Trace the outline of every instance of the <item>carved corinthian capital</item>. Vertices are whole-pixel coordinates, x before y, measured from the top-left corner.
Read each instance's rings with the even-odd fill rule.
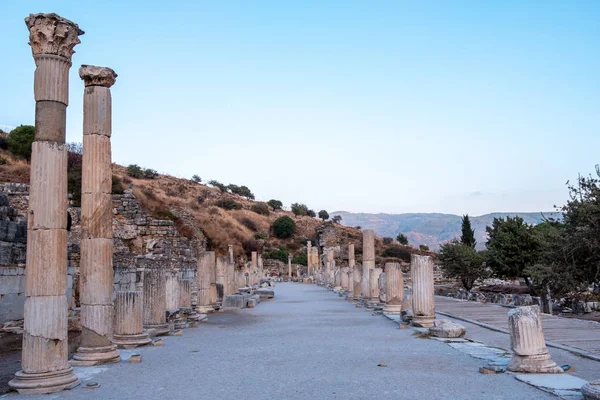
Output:
[[[82,65],[79,70],[79,76],[84,82],[85,87],[92,86],[101,86],[109,88],[114,85],[115,82],[118,75],[111,68],[105,67],[96,66],[88,65]]]
[[[29,44],[31,45],[33,55],[50,54],[61,56],[66,58],[70,61],[76,45],[80,43],[78,36],[84,34],[77,24],[53,13],[47,14],[40,13],[38,14],[31,14],[24,20],[30,32]]]

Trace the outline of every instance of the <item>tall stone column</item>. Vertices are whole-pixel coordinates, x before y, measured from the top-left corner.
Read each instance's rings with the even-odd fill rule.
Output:
[[[413,313],[413,318],[412,323],[417,326],[424,327],[431,327],[435,318],[434,288],[433,267],[433,262],[429,256],[422,256],[413,254],[411,258],[412,301]]]
[[[353,298],[357,300],[361,298],[362,296],[362,275],[363,277],[362,265],[355,264],[353,271]]]
[[[311,241],[307,241],[307,275],[309,278],[312,274],[312,256],[313,258],[312,251],[312,245]]]
[[[228,257],[218,257],[216,260],[216,279],[218,283],[222,284],[223,288],[223,295],[228,295],[227,278],[227,273]]]
[[[251,254],[251,265],[250,269],[251,285],[257,285],[258,283],[258,279],[257,281],[258,275],[258,253],[254,251]]]
[[[198,298],[196,311],[201,314],[206,314],[214,311],[214,307],[210,306],[212,302],[210,293],[211,281],[211,270],[214,270],[215,258],[215,252],[205,252],[200,255],[198,262],[197,284],[198,286]]]
[[[288,277],[291,281],[292,273],[292,267],[291,263],[292,259],[291,255],[288,255]]]
[[[113,276],[112,201],[111,136],[112,128],[111,124],[112,104],[110,88],[115,82],[117,75],[111,68],[83,65],[78,72],[85,86],[84,99],[81,222],[82,239],[81,244],[80,279],[81,319],[82,328],[81,344],[73,358],[72,365],[95,365],[120,361],[120,356],[112,342],[113,328]]]
[[[144,272],[143,297],[144,311],[143,327],[146,331],[152,329],[156,335],[164,335],[169,333],[169,328],[166,318],[166,308],[167,304],[166,295],[166,275],[168,262],[165,258],[157,257],[139,256],[136,261],[141,264],[145,265]]]
[[[361,290],[362,292],[363,300],[369,300],[371,295],[370,282],[370,271],[375,268],[375,234],[374,230],[368,229],[363,230],[363,243],[362,282],[362,286]]]
[[[209,289],[209,294],[210,304],[214,310],[218,302],[218,298],[216,284],[216,256],[214,251],[206,251],[204,257],[206,257],[204,261],[208,264],[204,267],[209,271],[209,280],[210,284]],[[200,300],[198,304],[200,306]]]
[[[257,259],[258,265],[258,284],[260,284],[260,280],[265,277],[264,270],[264,266],[263,261],[262,254],[258,254],[258,261]]]
[[[229,244],[231,245],[228,245],[228,251],[229,261],[231,264],[235,264],[235,260],[234,256],[233,245]]]
[[[135,290],[127,290],[117,291],[115,301],[115,319],[113,341],[119,348],[129,348],[146,345],[152,342],[147,333],[143,331],[143,280],[144,268],[139,268],[136,272]]]
[[[400,314],[402,309],[402,304],[404,297],[404,287],[403,276],[401,266],[399,263],[385,263],[386,289],[386,304],[383,309],[383,312],[389,314]]]
[[[343,290],[347,291],[348,289],[348,272],[349,268],[347,267],[342,267],[340,271],[341,276],[340,277],[340,286],[341,286]]]
[[[382,268],[374,268],[369,271],[369,277],[370,303],[379,303],[380,290],[379,287],[379,278],[382,272]]]
[[[551,358],[545,343],[539,306],[536,305],[519,307],[508,312],[511,343],[511,348],[514,354],[506,369],[513,372],[532,373],[562,373],[563,371]]]
[[[34,77],[34,95],[36,103],[35,122],[35,138],[32,145],[27,243],[22,368],[8,384],[22,394],[40,394],[56,392],[76,386],[79,382],[68,363],[67,327],[68,323],[67,276],[67,151],[65,144],[66,108],[68,104],[68,78],[74,46],[81,42],[78,37],[84,33],[76,24],[55,14],[31,14],[24,20],[30,32],[29,40],[36,66]]]

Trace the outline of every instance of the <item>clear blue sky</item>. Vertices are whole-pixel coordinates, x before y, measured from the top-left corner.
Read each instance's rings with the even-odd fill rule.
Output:
[[[185,178],[198,173],[202,178],[250,186],[259,199],[279,198],[286,204],[300,201],[315,209],[373,212],[444,212],[476,215],[496,211],[547,211],[567,200],[566,180],[593,171],[600,158],[600,1],[592,1],[285,1],[27,1],[3,0],[0,4],[1,25],[0,123],[11,126],[34,123],[33,76],[34,67],[23,17],[35,12],[55,12],[78,23],[85,32],[73,58],[67,131],[68,141],[81,141],[83,84],[76,72],[81,63],[112,67],[119,75],[113,90],[113,160],[123,165],[134,163]]]

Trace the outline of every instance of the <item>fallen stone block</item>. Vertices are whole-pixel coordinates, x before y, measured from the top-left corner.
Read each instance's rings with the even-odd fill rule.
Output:
[[[241,309],[246,307],[247,295],[225,295],[223,298],[223,302],[222,307],[225,308],[237,308]]]
[[[265,288],[259,288],[261,289],[257,289],[255,293],[259,295],[261,300],[266,299],[270,299],[274,297],[274,291],[273,289]]]
[[[458,323],[453,322],[449,320],[435,320],[432,327],[429,328],[429,334],[436,337],[445,338],[458,338],[464,336],[466,332],[466,328]]]

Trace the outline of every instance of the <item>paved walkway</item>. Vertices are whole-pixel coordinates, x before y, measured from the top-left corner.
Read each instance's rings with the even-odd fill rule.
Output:
[[[411,329],[401,329],[386,318],[375,316],[318,286],[293,283],[281,283],[276,286],[276,299],[259,304],[256,308],[210,315],[210,322],[185,330],[182,337],[165,337],[165,346],[142,348],[143,364],[121,363],[104,367],[77,368],[78,374],[85,373],[84,381],[94,381],[102,385],[96,389],[78,388],[43,398],[74,399],[115,399],[138,398],[151,399],[210,398],[226,400],[261,399],[465,399],[554,399],[557,398],[518,381],[508,374],[484,375],[477,372],[482,362],[441,342],[417,338]],[[8,394],[9,399],[25,399],[15,394]]]
[[[566,318],[543,314],[542,321],[545,338],[552,345],[559,348],[567,349],[580,354],[600,361],[600,323],[589,321]],[[436,312],[446,313],[455,317],[485,324],[501,331],[508,332],[508,311],[511,309],[500,305],[461,300],[440,296],[436,296]]]

